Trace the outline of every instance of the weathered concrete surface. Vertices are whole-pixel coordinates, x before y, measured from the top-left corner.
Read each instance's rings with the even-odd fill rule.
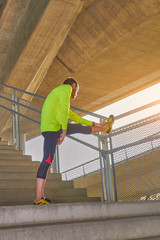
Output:
[[[0,141],[0,206],[15,205],[23,205],[28,204],[26,205],[33,204],[35,199],[36,189],[36,175],[40,162],[32,162],[31,156],[23,155],[23,151],[18,151],[11,146],[3,145],[3,141]],[[67,202],[85,202],[100,201],[100,198],[88,198],[87,196],[86,189],[74,189],[73,183],[72,181],[66,182],[61,180],[61,174],[55,173],[53,174],[49,171],[47,175],[47,181],[45,189],[45,195],[54,202],[58,203]]]
[[[32,1],[30,0],[16,1],[8,0],[4,1],[5,7],[1,15],[0,24],[1,31],[0,40],[1,51],[0,58],[0,63],[1,61],[0,68],[1,68],[0,75],[0,82],[5,82],[13,69],[25,46],[26,46],[27,42],[31,35],[46,7],[49,1],[50,0],[36,0]],[[17,82],[14,80],[13,85]],[[3,8],[3,3],[1,7]]]
[[[48,206],[26,206],[4,207],[0,207],[0,235],[1,239],[23,239],[27,240],[35,238],[48,240],[51,239],[60,239],[65,240],[70,239],[87,240],[91,239],[98,240],[113,240],[137,239],[147,237],[155,237],[160,236],[160,230],[159,226],[160,222],[160,201],[155,202],[117,203],[112,203],[108,204],[100,203],[57,204]]]
[[[160,0],[145,1],[128,0],[122,1],[116,0],[112,1],[106,0],[88,0],[84,1],[76,0],[68,0],[64,1],[58,0],[38,1],[30,1],[28,0],[16,2],[8,0],[2,12],[0,22],[1,31],[0,38],[0,43],[1,47],[0,54],[0,82],[5,82],[13,86],[45,96],[55,87],[60,84],[69,76],[75,77],[80,82],[80,90],[78,98],[74,102],[74,106],[86,109],[92,111],[100,108],[154,84],[160,81],[160,47],[159,43],[160,37]],[[1,110],[1,121],[0,130],[6,131],[10,125],[6,120],[10,117]],[[34,127],[34,133],[30,135],[29,131],[25,129],[29,138],[39,135],[39,126]],[[25,122],[25,126],[31,129],[29,122]]]

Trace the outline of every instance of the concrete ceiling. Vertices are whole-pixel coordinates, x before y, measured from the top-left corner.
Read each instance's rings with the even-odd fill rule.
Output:
[[[71,105],[91,111],[98,109],[154,84],[160,81],[160,0],[87,0],[83,1],[79,0],[19,0],[15,1],[11,0],[1,0],[0,12],[0,82],[46,97],[53,88],[59,85],[69,76],[73,77],[79,82],[80,86],[79,96]],[[1,109],[1,122],[0,126],[1,132],[5,132],[9,127],[8,114]],[[22,123],[26,125],[22,130],[28,134],[28,138],[38,135],[39,129],[32,126],[28,123]],[[35,129],[29,134],[31,128]],[[27,96],[23,96],[29,100]]]

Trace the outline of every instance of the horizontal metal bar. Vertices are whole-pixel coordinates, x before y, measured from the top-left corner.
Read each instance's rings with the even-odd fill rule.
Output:
[[[0,85],[11,89],[16,90],[18,91],[32,96],[45,100],[45,97],[40,96],[26,91],[13,87],[10,86],[5,84],[0,83]]]
[[[120,128],[113,130],[111,134],[109,135],[104,136],[99,134],[93,134],[96,136],[100,138],[101,140],[109,138],[110,136],[114,136],[118,135],[122,133],[124,133],[137,128],[137,126],[139,127],[152,123],[153,121],[156,122],[154,121],[159,121],[160,119],[160,113],[153,115],[150,117],[145,118],[133,123],[131,123]]]
[[[123,163],[127,161],[128,163],[128,161],[136,158],[143,155],[144,154],[146,154],[152,151],[150,150],[152,149],[145,151],[141,153],[128,158],[119,162],[115,163],[115,165],[120,164],[118,163]],[[83,167],[87,167],[87,164],[91,162],[90,160],[89,162],[84,163],[86,164],[78,165],[78,166],[71,169],[67,170],[63,172],[60,173],[62,174],[68,173],[72,170],[75,170],[83,166]],[[155,149],[154,147],[154,150],[159,148],[160,147],[156,147]],[[92,159],[93,162],[97,160],[98,159],[94,159],[93,161]],[[82,174],[81,176],[83,176]]]
[[[41,123],[35,120],[20,113],[18,113],[15,111],[11,109],[1,105],[0,106],[1,107],[11,112],[15,112],[14,113],[19,115],[25,118],[34,122],[38,124],[39,124]]]
[[[14,87],[12,87],[8,85],[0,83],[1,86],[7,87],[11,89],[16,90],[23,93],[28,94],[35,97],[45,100],[45,97],[42,97],[38,95],[25,91]],[[70,108],[83,113],[96,117],[102,119],[106,119],[106,120],[109,118],[93,113],[89,112],[85,110],[84,110],[74,107],[71,106]]]
[[[18,98],[20,101],[24,101],[28,103],[39,107],[42,108],[42,105],[32,102],[22,98],[18,97]]]
[[[4,94],[8,95],[12,97],[12,94],[5,92],[0,90],[1,93]]]
[[[108,118],[104,116],[94,113],[81,109],[71,106],[70,108],[77,111],[84,113],[88,115],[92,115],[91,116],[106,120],[108,120]]]
[[[92,145],[82,141],[83,140],[78,139],[74,137],[68,136],[69,138],[78,142],[82,144],[95,150],[96,151],[100,152],[103,156],[109,154],[114,153],[127,148],[142,144],[143,143],[148,142],[153,140],[158,139],[160,138],[160,135],[158,136],[157,137],[155,133],[154,135],[150,137],[144,138],[136,142],[120,146],[121,147],[113,148],[115,149],[105,151],[98,148]],[[160,132],[156,133],[159,134],[159,133]]]
[[[89,161],[89,162],[82,164],[70,169],[63,172],[60,173],[63,174],[78,168],[81,167],[85,166],[86,165],[99,159],[101,158],[98,158],[100,157],[96,158],[92,160]]]
[[[92,149],[101,153],[107,153],[103,150],[101,150],[101,149],[94,146],[81,140],[71,136],[66,136],[69,138],[84,145]]]
[[[127,116],[138,112],[154,106],[160,104],[160,100],[156,100],[158,101],[155,101],[151,103],[144,105],[140,107],[136,108],[135,109],[122,114],[115,117],[115,121],[116,120],[123,118]]]
[[[21,103],[15,101],[11,99],[5,98],[7,97],[0,96],[0,98],[2,98],[13,103],[15,103],[21,106],[29,109],[35,112],[40,113],[42,112],[38,110],[25,105]]]
[[[160,137],[160,136],[157,136],[153,135],[155,136],[145,138],[136,142],[121,146],[117,148],[112,149],[114,150],[109,150],[105,151],[98,148],[92,145],[81,140],[71,136],[68,136],[69,138],[78,142],[95,150],[96,151],[100,152],[103,156],[107,154],[109,154],[114,153],[123,149],[124,149],[134,146],[147,142],[152,140],[159,139]],[[1,107],[5,109],[21,116],[38,124],[39,124],[41,123],[33,119],[22,114],[18,113],[17,112],[13,110],[8,108],[1,105],[0,106]]]
[[[154,106],[160,104],[160,100],[156,100],[158,101],[155,101],[151,103],[145,105],[137,108],[133,110],[127,112],[117,116],[115,116],[115,120],[116,120],[120,119],[129,115],[131,115],[138,112]],[[84,110],[74,107],[71,106],[71,109],[81,112],[85,113],[85,114],[93,116],[101,119],[108,120],[108,118],[104,116],[94,113],[92,113],[88,111]]]
[[[160,104],[160,100],[156,100],[158,101],[155,101],[151,103],[147,104],[143,106],[127,112],[123,114],[116,116],[115,115],[115,120],[117,120],[121,118],[125,117],[132,114],[143,110],[158,104]],[[104,116],[94,113],[71,106],[70,108],[77,111],[84,113],[91,116],[96,117],[100,119],[108,120],[108,118]],[[35,97],[45,100],[45,97],[42,97],[38,95],[22,90],[14,87],[12,87],[8,85],[0,83],[1,86],[7,87],[11,89],[18,90],[16,91],[22,92],[26,94],[28,94]]]

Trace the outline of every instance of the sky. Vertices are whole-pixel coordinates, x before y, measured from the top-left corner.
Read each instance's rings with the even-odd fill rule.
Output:
[[[155,101],[160,99],[160,83],[145,89],[137,93],[125,98],[121,100],[96,111],[95,113],[108,117],[111,113],[115,116],[121,115],[121,114]],[[92,151],[87,147],[77,143],[70,139],[66,137],[65,141],[63,143],[59,148],[60,156],[60,168],[61,172],[76,166],[98,157],[98,153],[94,150]],[[115,121],[113,129],[115,129],[128,124],[139,120],[152,115],[160,112],[160,104],[142,111],[123,118],[119,120]],[[26,142],[26,146],[25,155],[32,155],[32,161],[41,161],[43,154],[43,138],[41,136]],[[96,146],[97,144],[97,138],[92,135],[88,136],[80,134],[73,135],[79,138]],[[85,116],[86,119],[93,121],[97,121],[96,119],[90,116]]]

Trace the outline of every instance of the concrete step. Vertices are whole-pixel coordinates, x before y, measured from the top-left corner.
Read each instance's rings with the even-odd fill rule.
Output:
[[[71,198],[73,197],[66,197],[68,196],[64,197],[60,199],[55,199],[54,204],[58,204],[71,203],[80,203],[85,202],[85,203],[89,202],[87,203],[97,202],[101,202],[100,198],[92,197],[94,198],[86,197],[80,197],[82,196],[75,197]],[[34,202],[35,198],[33,199],[29,199],[25,201],[24,200],[22,201],[18,200],[13,202],[14,201],[4,202],[0,202],[0,206],[17,206],[24,205],[22,206],[28,205],[26,206],[34,205]]]
[[[36,167],[34,172],[23,172],[24,168],[21,169],[21,172],[17,172],[12,169],[9,169],[12,171],[5,171],[5,172],[0,169],[0,180],[1,182],[6,180],[10,181],[19,180],[17,181],[26,180],[35,180],[36,178],[36,176],[38,168]],[[53,181],[57,180],[61,180],[61,174],[55,173],[48,173],[47,176],[47,180],[51,180]],[[71,180],[70,183],[72,182]],[[72,184],[73,186],[73,183]]]
[[[9,199],[16,201],[18,199],[21,201],[26,201],[30,199],[34,199],[35,197],[35,193],[36,187],[35,189],[25,188],[22,189],[18,188],[12,189],[7,188],[9,189],[1,189],[1,193],[0,202],[8,201],[6,200]],[[53,191],[52,188],[45,188],[45,196],[46,196],[52,200],[54,201],[56,199],[68,196],[75,197],[80,195],[77,194],[81,194],[82,197],[86,197],[86,189],[83,189],[63,188],[63,190],[58,188],[56,191]]]
[[[7,145],[8,145],[8,141],[0,141],[0,145],[4,145],[2,146]]]
[[[0,143],[0,153],[2,149],[3,150],[16,150],[16,147],[13,145],[1,145]]]
[[[12,151],[8,151],[7,155],[6,153],[2,153],[2,155],[0,152],[0,161],[3,160],[14,160],[12,161],[17,160],[31,160],[31,156],[27,155],[24,155],[23,156],[22,151],[14,151],[13,150],[14,154],[13,153],[9,153],[9,152],[13,151],[11,150]],[[5,149],[4,151],[6,151]]]
[[[29,180],[20,179],[22,180],[14,180],[12,177],[12,181],[10,180],[0,180],[0,191],[4,189],[22,189],[36,189],[36,175],[32,180],[28,179]],[[46,183],[46,188],[50,188],[53,192],[53,189],[58,188],[58,189],[63,188],[73,188],[73,183],[72,181],[68,182],[59,180],[53,179],[48,179]]]
[[[12,156],[17,155],[21,155],[22,157],[22,155],[25,156],[25,155],[23,155],[23,153],[23,151],[19,150],[11,149],[13,148],[9,148],[7,149],[0,149],[0,158],[1,160],[1,155],[4,156],[4,155],[8,155],[9,157],[13,157],[10,155],[14,155]],[[11,146],[6,146],[9,147]]]
[[[23,151],[17,151],[14,146],[5,145],[1,145],[0,152],[0,205],[7,205],[28,204],[32,204],[35,199],[36,189],[36,176],[37,172],[40,162],[32,162],[31,156],[23,155]],[[47,177],[47,181],[45,189],[45,195],[49,198],[55,202],[77,202],[100,201],[100,198],[87,198],[87,194],[85,189],[74,189],[72,181],[68,182],[63,182],[60,174],[52,174],[48,172]]]
[[[82,189],[64,188],[59,188],[54,190],[53,188],[47,188],[46,186],[45,192],[45,196],[46,196],[51,199],[54,203],[74,202],[79,202],[96,201],[100,201],[100,198],[87,198],[86,191],[86,189]],[[34,189],[24,188],[26,189],[1,189],[0,205],[2,206],[13,205],[17,205],[26,203],[27,204],[33,204],[33,203],[35,199],[36,188]]]
[[[8,165],[10,164],[6,165],[0,165],[0,173],[4,173],[4,175],[7,171],[8,172],[14,173],[12,172],[21,173],[33,173],[37,172],[38,168],[38,167],[40,163],[34,162],[29,163],[27,167],[25,164],[25,168],[23,164],[22,165],[20,164],[16,166],[15,166],[12,161],[12,164]]]
[[[5,167],[10,166],[19,166],[24,167],[31,166],[29,167],[36,166],[38,167],[40,164],[40,162],[33,162],[29,159],[4,159],[2,160],[1,158],[0,163],[0,167],[3,166],[7,166]]]
[[[160,237],[160,201],[152,201],[150,202],[138,202],[102,203],[82,203],[60,204],[37,206],[30,206],[0,207],[0,239],[6,240],[13,239],[11,240],[23,239],[27,240],[36,239],[42,240],[43,239],[48,240],[52,239],[57,240],[92,240],[90,239],[99,240],[129,240],[142,239],[146,240],[153,239],[157,240],[156,238]]]

